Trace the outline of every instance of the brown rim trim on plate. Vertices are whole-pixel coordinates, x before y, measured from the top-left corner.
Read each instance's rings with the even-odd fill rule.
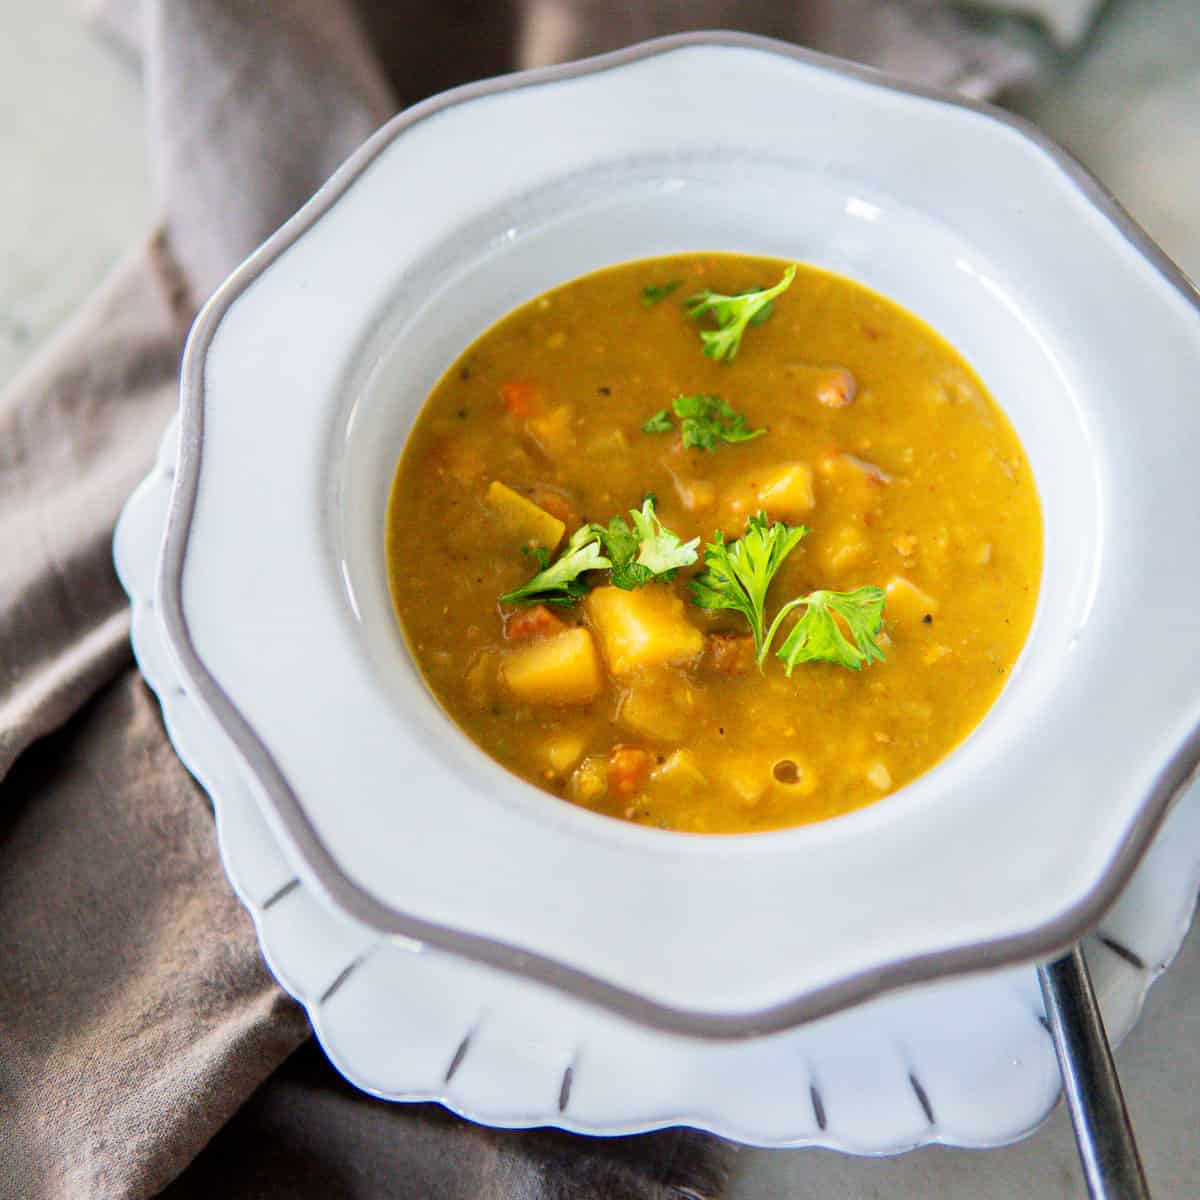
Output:
[[[382,150],[413,125],[449,107],[513,89],[590,75],[681,48],[705,45],[729,46],[782,56],[879,87],[960,108],[1009,126],[1034,144],[1062,170],[1083,195],[1200,314],[1200,297],[1187,278],[1085,169],[1029,122],[991,106],[890,77],[871,69],[767,38],[738,33],[705,32],[670,36],[578,62],[515,74],[455,88],[398,114],[360,147],[310,202],[231,275],[200,313],[189,337],[182,369],[179,457],[158,578],[165,628],[186,677],[256,775],[295,849],[318,884],[335,903],[366,924],[554,988],[648,1026],[677,1034],[710,1039],[736,1039],[780,1031],[830,1014],[890,990],[945,976],[1046,959],[1074,942],[1100,920],[1134,872],[1175,797],[1195,774],[1200,760],[1200,728],[1192,731],[1162,770],[1100,880],[1085,897],[1045,925],[1006,937],[889,962],[761,1010],[715,1013],[673,1007],[521,947],[420,919],[386,905],[350,880],[322,842],[271,754],[195,653],[182,605],[183,566],[197,492],[203,433],[204,359],[216,328],[239,295],[338,201]]]

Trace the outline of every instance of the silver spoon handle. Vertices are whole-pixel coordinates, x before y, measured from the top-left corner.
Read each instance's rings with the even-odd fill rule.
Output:
[[[1064,1093],[1074,1130],[1088,1191],[1093,1200],[1149,1200],[1150,1195],[1109,1044],[1084,957],[1077,945],[1068,954],[1039,968],[1040,985],[1063,1079]]]

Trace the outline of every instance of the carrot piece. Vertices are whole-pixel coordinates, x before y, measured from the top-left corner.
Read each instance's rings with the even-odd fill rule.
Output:
[[[639,792],[647,779],[652,765],[651,755],[646,751],[637,747],[617,746],[610,753],[608,763],[608,779],[610,791],[619,798],[630,799]]]
[[[564,622],[545,605],[538,605],[520,610],[510,616],[506,622],[505,635],[508,641],[520,641],[543,637],[563,631],[566,627]]]
[[[579,518],[568,500],[559,493],[541,485],[535,485],[531,490],[531,500],[545,511],[562,521],[569,532],[573,532],[579,525]]]
[[[534,403],[536,394],[533,385],[527,382],[512,381],[501,384],[500,395],[506,412],[511,416],[523,419],[528,417],[534,410]]]

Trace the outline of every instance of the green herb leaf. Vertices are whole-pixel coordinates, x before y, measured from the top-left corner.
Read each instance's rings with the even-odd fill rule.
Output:
[[[649,418],[642,427],[642,431],[646,433],[659,433],[670,432],[675,427],[669,410],[662,409]]]
[[[652,307],[675,292],[682,284],[682,280],[676,279],[658,285],[652,284],[643,288],[641,295],[641,303],[646,307]]]
[[[541,568],[524,586],[500,597],[502,603],[516,605],[535,604],[539,603],[564,606],[574,605],[588,592],[589,587],[580,577],[584,572],[611,567],[611,561],[602,554],[601,531],[596,525],[585,525],[573,533],[562,552],[551,566],[545,548],[536,547],[532,550]]]
[[[599,527],[605,551],[611,562],[612,570],[610,581],[616,586],[631,590],[650,581],[650,573],[637,567],[635,561],[640,547],[637,534],[621,516],[614,516],[606,527]]]
[[[727,402],[715,395],[700,394],[689,396],[679,396],[673,403],[674,412],[680,419],[683,448],[690,449],[715,450],[720,443],[736,443],[752,440],[767,432],[765,427],[753,430],[749,429],[745,416],[736,412]]]
[[[791,526],[778,522],[769,524],[765,511],[749,517],[743,537],[726,544],[723,533],[717,531],[713,541],[705,547],[704,560],[706,569],[691,582],[693,601],[699,607],[712,610],[728,609],[742,613],[750,624],[760,667],[771,642],[764,634],[766,596],[771,583],[785,559],[809,531],[803,526]]]
[[[650,570],[654,578],[664,580],[673,578],[679,568],[691,565],[696,561],[699,538],[695,538],[686,543],[676,534],[663,525],[655,510],[655,499],[651,496],[647,496],[640,511],[631,510],[630,514],[640,542],[637,564]]]
[[[747,323],[748,327],[757,326],[766,322],[774,314],[774,300],[770,300],[758,310],[757,310]]]
[[[700,331],[705,355],[720,361],[730,361],[736,356],[745,330],[751,324],[759,324],[771,315],[773,301],[789,288],[798,270],[794,264],[786,269],[782,280],[771,288],[728,295],[717,293],[707,289],[686,300],[686,315],[697,320],[707,314],[713,319],[716,329]]]
[[[864,586],[849,592],[818,590],[791,602],[780,613],[772,627],[773,633],[784,613],[799,605],[807,605],[807,611],[793,627],[777,654],[784,661],[789,677],[797,663],[816,661],[835,663],[856,671],[873,661],[884,661],[884,653],[874,638],[881,630],[885,591],[878,586]]]
[[[612,564],[611,583],[625,590],[632,590],[657,580],[665,582],[674,578],[679,568],[690,565],[697,560],[698,538],[685,543],[673,532],[665,527],[657,516],[653,497],[647,496],[640,510],[629,510],[633,529],[620,517],[614,517],[602,532],[604,546]]]

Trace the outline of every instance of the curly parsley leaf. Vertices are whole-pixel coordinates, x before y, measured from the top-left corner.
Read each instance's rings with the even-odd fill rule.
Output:
[[[650,284],[643,288],[641,295],[641,303],[646,307],[651,307],[673,294],[682,284],[682,280],[676,279],[659,284]]]
[[[673,408],[680,420],[683,448],[690,449],[715,450],[720,443],[735,443],[748,441],[767,433],[766,427],[750,430],[744,415],[737,412],[717,395],[700,394],[677,397],[673,403]]]
[[[642,431],[646,433],[661,433],[673,431],[674,423],[669,409],[662,409],[657,412],[643,424]]]
[[[550,565],[548,552],[540,546],[532,549],[541,569],[523,586],[500,597],[502,603],[515,605],[542,604],[569,606],[576,604],[589,590],[587,583],[579,577],[585,572],[611,567],[611,561],[602,554],[601,532],[597,526],[585,525],[573,533],[558,558]]]
[[[654,577],[660,579],[672,579],[680,567],[688,566],[696,562],[699,537],[684,543],[678,535],[664,526],[655,511],[655,501],[651,495],[644,500],[641,511],[631,510],[630,515],[640,541],[637,563],[651,571]]]
[[[693,602],[699,607],[712,610],[728,609],[742,613],[750,625],[754,637],[757,657],[760,668],[771,641],[764,633],[766,596],[772,580],[787,557],[809,531],[803,526],[789,526],[781,522],[769,523],[765,512],[761,511],[748,519],[745,531],[739,539],[727,543],[719,530],[704,551],[705,571],[691,581]]]
[[[767,433],[766,427],[750,430],[745,415],[737,412],[726,401],[710,393],[676,397],[673,403],[674,415],[679,418],[683,448],[690,449],[715,450],[721,443],[735,443],[748,441]],[[674,424],[670,410],[663,409],[653,415],[641,428],[647,433],[660,433],[673,431]]]
[[[772,636],[784,614],[799,605],[807,606],[806,612],[793,627],[777,654],[784,662],[788,676],[798,663],[818,661],[835,663],[856,671],[874,661],[885,661],[883,652],[875,639],[881,628],[885,597],[884,589],[876,586],[862,586],[850,592],[819,590],[786,604],[771,627]]]
[[[632,528],[619,516],[612,519],[601,535],[612,566],[611,583],[625,590],[632,590],[656,580],[665,582],[674,578],[679,568],[690,565],[697,560],[698,538],[685,543],[673,532],[665,527],[657,516],[653,497],[647,496],[640,510],[629,510]]]
[[[622,517],[614,516],[606,527],[597,526],[603,541],[604,548],[612,567],[610,582],[629,591],[650,581],[649,572],[637,567],[635,561],[640,547],[637,534]]]
[[[774,300],[789,288],[797,274],[797,267],[790,264],[779,283],[770,288],[726,295],[707,289],[690,297],[685,303],[687,315],[696,321],[708,314],[717,328],[710,330],[702,330],[700,334],[705,355],[720,361],[730,362],[737,354],[743,334],[750,324],[759,324],[770,316]]]

